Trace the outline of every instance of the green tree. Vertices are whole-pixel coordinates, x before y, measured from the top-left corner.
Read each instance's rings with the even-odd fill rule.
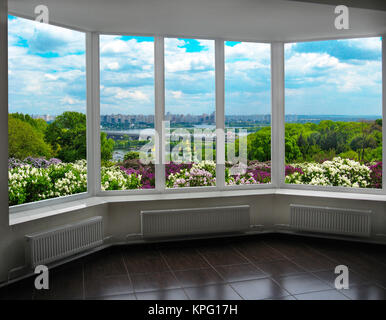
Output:
[[[286,133],[285,136],[285,159],[287,163],[301,159],[302,155],[302,154],[298,145],[297,146],[297,141],[296,136],[290,136],[290,135]]]
[[[247,139],[248,143],[247,148],[248,160],[268,161],[271,160],[271,127],[265,127],[257,132],[249,134]],[[236,142],[236,150],[238,150],[238,139]]]
[[[104,161],[108,161],[112,159],[114,147],[115,143],[113,139],[107,139],[107,135],[105,132],[101,132],[101,160]]]
[[[22,160],[29,156],[36,157],[44,157],[49,158],[52,156],[52,152],[50,146],[44,141],[43,136],[39,131],[28,122],[23,120],[19,117],[14,117],[12,114],[8,116],[8,132],[9,154],[10,157],[14,157]]]
[[[361,134],[353,139],[350,144],[351,148],[358,153],[358,157],[360,162],[363,162],[365,158],[365,152],[367,148],[369,148],[373,149],[377,147],[377,143],[373,136],[371,136],[371,132],[372,128],[368,126],[363,120],[360,125],[361,127]]]
[[[86,115],[78,112],[65,112],[58,116],[48,127],[46,131],[46,141],[50,143],[57,157],[66,162],[73,162],[82,159],[86,159]]]
[[[73,162],[82,159],[86,159],[87,148],[86,141],[86,115],[78,112],[65,112],[57,117],[54,122],[48,125],[46,132],[46,139],[51,145],[54,150],[57,157],[65,162]],[[101,142],[101,161],[109,161],[112,157],[114,146],[114,139],[107,139],[107,134],[102,131],[100,136]]]

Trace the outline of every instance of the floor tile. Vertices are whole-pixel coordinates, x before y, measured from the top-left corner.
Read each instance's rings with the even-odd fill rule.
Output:
[[[180,288],[180,283],[174,276],[171,272],[162,272],[158,273],[140,274],[135,274],[131,276],[131,278],[135,292],[156,291],[169,289]]]
[[[329,239],[308,238],[299,236],[272,234],[254,236],[183,241],[121,246],[108,248],[50,270],[49,275],[49,290],[36,290],[33,283],[36,277],[20,281],[0,289],[0,299],[123,299],[162,299],[187,298],[186,294],[192,299],[241,299],[241,294],[246,299],[292,299],[296,298],[301,299],[340,299],[342,294],[350,299],[386,299],[386,250],[384,246]],[[338,264],[348,265],[349,271],[349,290],[334,290],[335,275],[334,270]]]
[[[191,300],[241,300],[241,297],[228,285],[225,284],[221,285],[215,285],[198,287],[190,288],[186,288],[185,291]]]
[[[148,292],[136,293],[137,299],[140,300],[188,300],[188,298],[183,289],[172,289],[170,290],[154,291]]]
[[[215,284],[224,283],[224,281],[211,267],[206,269],[199,269],[180,271],[175,271],[174,273],[177,278],[182,286],[186,287],[201,286]]]
[[[113,295],[97,297],[88,298],[87,300],[137,300],[136,295],[132,293],[130,294]]]
[[[348,298],[341,293],[336,290],[332,289],[334,290],[330,290],[315,292],[307,293],[296,295],[294,297],[298,300],[349,300]]]
[[[291,261],[308,271],[312,272],[319,271],[335,269],[337,265],[337,263],[332,261],[328,258],[320,255],[314,255],[312,256],[300,256],[292,258]]]
[[[277,283],[291,294],[296,295],[296,294],[307,293],[315,291],[319,291],[331,289],[331,287],[321,280],[310,274],[300,274],[296,275],[281,277],[274,278]]]
[[[335,280],[339,274],[335,274],[334,270],[324,270],[326,271],[313,272],[314,275],[319,278],[326,282],[333,288],[335,288]],[[348,276],[349,281],[348,282],[349,286],[364,284],[370,281],[368,280],[353,271],[352,272],[349,268],[349,278]]]
[[[236,250],[240,252],[244,256],[251,261],[254,262],[260,263],[281,260],[286,258],[279,252],[263,243],[259,242],[254,243],[252,242],[246,242],[244,243],[240,243],[235,245]]]
[[[145,254],[137,253],[130,254],[130,253],[125,254],[124,259],[125,265],[129,274],[146,273],[158,272],[169,271],[168,267],[164,260],[158,252],[153,253],[155,254],[149,255]]]
[[[267,274],[251,264],[240,264],[242,265],[220,266],[216,267],[216,269],[220,274],[226,281],[231,282],[263,278],[267,277]]]
[[[342,293],[347,296],[351,299],[356,300],[386,300],[386,290],[375,285],[361,285],[359,286],[353,286],[346,290],[342,290]]]
[[[40,300],[40,299],[47,300],[45,299],[63,300],[82,299],[84,298],[83,281],[83,265],[79,264],[75,262],[75,263],[66,264],[57,269],[53,269],[53,270],[49,272],[49,290],[42,289],[40,290],[34,289],[33,294],[33,299]]]
[[[243,299],[248,300],[256,300],[274,298],[289,295],[289,293],[284,290],[277,285],[274,281],[269,278],[263,278],[265,279],[260,279],[238,282],[232,283],[231,286]]]
[[[300,273],[304,273],[305,270],[300,267],[292,262],[288,260],[281,260],[277,261],[262,263],[256,263],[257,267],[261,269],[263,271],[270,276],[283,276],[296,274]]]
[[[296,298],[295,297],[291,295],[286,295],[288,296],[279,297],[264,299],[265,300],[294,300],[295,302]]]
[[[86,258],[83,263],[84,265],[84,272],[85,274],[95,278],[106,276],[110,276],[127,275],[127,271],[124,264],[123,257],[121,252],[117,250],[106,250],[106,253],[104,250],[94,255],[92,255]]]
[[[33,295],[34,286],[34,282],[35,278],[33,277],[31,278],[22,280],[8,285],[1,288],[0,289],[0,300],[31,300]]]
[[[203,257],[208,260],[209,263],[214,266],[232,265],[237,264],[247,263],[249,262],[238,253],[230,247],[214,247],[216,248],[210,247],[212,248],[205,248],[199,250]]]
[[[209,268],[210,266],[201,256],[195,249],[187,248],[186,249],[182,248],[165,249],[161,250],[161,253],[164,257],[167,263],[172,270],[183,270],[205,268]]]
[[[273,240],[269,242],[266,242],[267,244],[268,245],[276,250],[286,257],[291,258],[296,257],[307,256],[311,256],[318,253],[317,252],[317,251],[310,247],[299,241],[290,240],[288,241]]]
[[[107,276],[109,277],[104,276],[95,278],[85,275],[84,285],[85,293],[85,298],[94,297],[98,297],[102,296],[123,294],[132,293],[134,290],[131,281],[127,275],[119,276]]]

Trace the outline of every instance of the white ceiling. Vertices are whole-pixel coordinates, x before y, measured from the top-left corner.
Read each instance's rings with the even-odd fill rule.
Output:
[[[220,38],[231,40],[272,41],[289,41],[376,35],[386,34],[386,12],[363,9],[350,8],[350,30],[335,30],[334,25],[334,6],[281,0],[106,0],[9,0],[9,12],[26,17],[34,17],[34,6],[44,4],[48,6],[50,13],[50,21],[55,24],[68,26],[87,31],[98,31],[104,33],[116,33],[139,34]]]

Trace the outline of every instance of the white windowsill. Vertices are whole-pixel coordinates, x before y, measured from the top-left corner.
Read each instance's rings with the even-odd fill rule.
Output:
[[[9,225],[15,225],[60,214],[67,213],[107,203],[132,202],[170,200],[196,199],[205,198],[231,197],[242,196],[277,195],[330,198],[346,200],[386,201],[386,195],[343,192],[316,191],[312,190],[286,189],[282,189],[266,188],[268,189],[240,190],[231,190],[202,192],[180,193],[165,193],[122,195],[118,195],[91,197],[85,199],[54,205],[22,211],[10,214]]]
[[[94,206],[100,205],[106,202],[102,199],[97,197],[90,197],[82,200],[78,200],[59,204],[55,205],[47,206],[11,213],[9,217],[9,225],[14,225],[52,216],[75,211]]]

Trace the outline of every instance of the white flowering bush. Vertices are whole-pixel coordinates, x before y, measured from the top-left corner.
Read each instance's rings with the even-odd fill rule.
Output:
[[[87,191],[87,164],[86,160],[80,160],[73,163],[64,163],[57,161],[52,161],[46,165],[42,166],[40,162],[34,161],[30,163],[23,161],[16,162],[12,158],[8,170],[8,180],[9,202],[10,206],[52,198],[71,195]],[[141,175],[133,173],[128,175],[117,166],[107,167],[101,167],[102,190],[115,190],[136,189],[141,187]]]
[[[330,161],[325,161],[322,163],[308,163],[292,164],[293,167],[300,168],[303,173],[297,172],[287,175],[285,179],[286,183],[299,184],[319,185],[324,186],[339,186],[348,187],[365,188],[370,186],[371,182],[371,169],[367,166],[353,160],[347,159],[343,159],[339,157],[335,157]]]
[[[186,187],[209,186],[215,186],[216,182],[216,165],[214,161],[203,161],[199,163],[195,163],[189,168],[185,168],[178,171],[169,175],[166,181],[166,186],[170,188]]]
[[[126,173],[116,166],[110,167],[101,167],[101,188],[103,191],[110,190],[119,190],[136,189],[142,187],[141,180],[141,176],[134,173],[130,174]]]
[[[24,164],[13,168],[9,168],[8,175],[9,205],[14,205],[42,200],[50,198],[64,196],[87,191],[87,166],[85,160],[81,160],[74,163],[62,163],[52,164],[47,167],[37,168],[32,165]]]
[[[50,197],[51,190],[53,190],[53,184],[50,178],[47,170],[32,167],[28,165],[22,165],[22,166],[12,169],[8,171],[8,179],[9,205],[14,205],[41,200],[41,199],[45,199]]]
[[[51,165],[48,169],[50,178],[52,179],[54,186],[50,193],[50,197],[54,196],[55,197],[65,196],[78,193],[85,192],[87,191],[87,164],[86,160],[80,160],[74,163],[60,163],[56,165]]]

